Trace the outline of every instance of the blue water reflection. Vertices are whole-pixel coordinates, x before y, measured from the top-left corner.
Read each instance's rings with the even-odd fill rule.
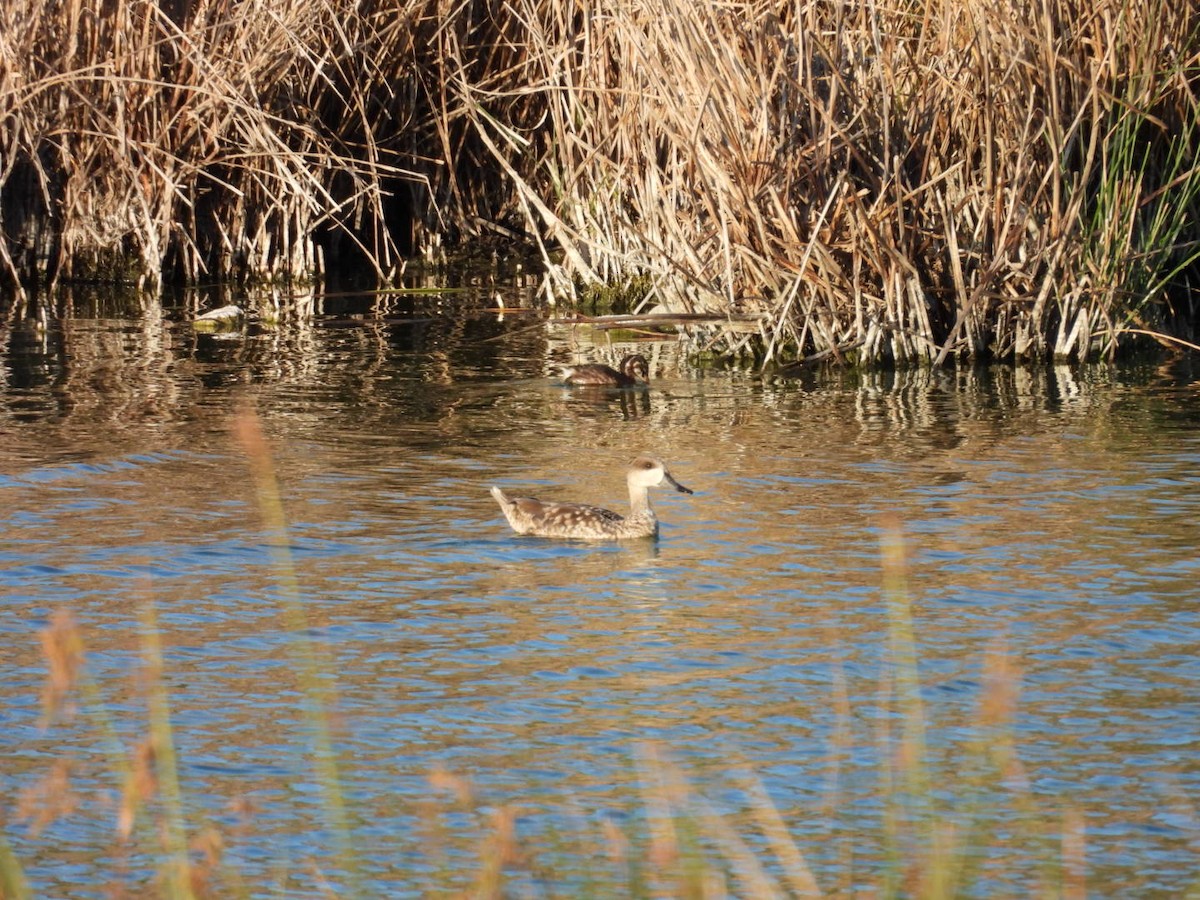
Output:
[[[959,817],[963,750],[979,739],[989,654],[1003,644],[1020,686],[1012,732],[1020,765],[1008,773],[1057,822],[1070,810],[1084,816],[1092,884],[1124,884],[1143,894],[1181,890],[1196,872],[1194,804],[1200,797],[1200,616],[1196,588],[1200,420],[1191,394],[1139,372],[1093,376],[991,372],[814,378],[800,384],[670,367],[637,399],[572,394],[542,374],[544,346],[476,345],[458,368],[417,342],[400,349],[331,330],[281,378],[200,378],[170,428],[113,421],[98,409],[80,421],[23,417],[0,468],[0,601],[4,609],[3,791],[14,798],[38,783],[51,759],[71,755],[80,810],[34,834],[10,816],[9,839],[43,894],[99,897],[115,875],[112,798],[117,787],[105,728],[126,755],[148,731],[141,615],[155,606],[190,823],[216,822],[249,882],[265,885],[283,865],[298,895],[315,892],[311,862],[332,866],[322,788],[314,774],[306,664],[330,699],[331,726],[365,880],[388,895],[426,894],[477,872],[481,819],[440,799],[428,776],[437,768],[470,778],[483,804],[522,803],[522,826],[569,884],[590,867],[584,839],[610,817],[636,831],[649,810],[640,742],[661,742],[720,814],[761,848],[740,770],[754,771],[824,885],[873,880],[885,807],[879,782],[901,724],[888,693],[891,639],[879,544],[895,520],[907,535],[908,579],[936,795]],[[601,546],[512,535],[486,492],[490,484],[622,508],[621,465],[642,449],[662,455],[695,496],[654,495],[663,530],[660,541]],[[54,610],[71,609],[85,632],[88,672],[102,706],[41,731],[39,631]],[[258,489],[229,429],[233,409],[253,400],[268,436],[289,529],[282,558],[264,529]],[[1002,862],[1027,825],[1009,802],[976,893],[1031,886]],[[852,872],[839,846],[865,834]]]

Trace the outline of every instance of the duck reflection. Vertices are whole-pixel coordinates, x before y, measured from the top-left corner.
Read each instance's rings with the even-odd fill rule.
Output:
[[[644,390],[633,391],[616,388],[590,385],[571,389],[567,397],[567,402],[573,404],[583,404],[595,410],[600,410],[615,407],[619,408],[623,419],[631,420],[650,415],[652,408],[650,393]]]

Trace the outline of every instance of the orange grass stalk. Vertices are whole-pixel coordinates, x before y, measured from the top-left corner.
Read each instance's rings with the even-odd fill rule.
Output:
[[[244,409],[233,418],[233,434],[245,454],[253,475],[268,542],[273,553],[285,620],[291,635],[291,647],[298,664],[298,678],[305,697],[304,713],[312,742],[314,774],[320,787],[328,825],[334,837],[338,861],[342,867],[352,896],[361,894],[358,856],[350,836],[349,814],[342,791],[338,754],[334,746],[332,721],[336,707],[336,692],[330,676],[337,670],[327,649],[309,637],[309,623],[302,604],[300,587],[291,556],[284,508],[269,447],[258,416],[252,409]]]

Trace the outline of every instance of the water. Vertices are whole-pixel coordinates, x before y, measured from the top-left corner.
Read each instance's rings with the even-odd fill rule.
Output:
[[[971,798],[985,798],[988,829],[971,844],[982,859],[975,895],[1023,894],[1058,877],[1062,843],[1083,823],[1083,874],[1093,896],[1176,896],[1196,882],[1200,785],[1200,613],[1197,605],[1200,403],[1186,367],[1006,369],[770,379],[690,368],[671,342],[643,343],[658,376],[649,391],[620,395],[567,390],[552,379],[550,362],[617,354],[627,347],[531,317],[473,311],[467,298],[369,308],[349,299],[310,318],[235,337],[194,335],[184,313],[76,317],[43,330],[16,321],[0,347],[0,629],[2,788],[8,839],[40,895],[90,897],[150,878],[158,842],[146,823],[128,852],[114,836],[122,766],[148,731],[143,610],[156,610],[189,834],[216,829],[226,849],[217,884],[282,885],[295,896],[316,895],[323,876],[342,884],[305,709],[305,689],[337,692],[330,720],[365,893],[401,895],[468,888],[484,868],[478,843],[496,832],[495,811],[510,805],[538,878],[514,864],[510,874],[530,892],[622,894],[621,865],[606,861],[605,820],[649,846],[661,781],[678,765],[690,793],[670,796],[692,818],[701,796],[776,876],[780,873],[742,773],[754,772],[826,892],[879,884],[887,793],[880,784],[901,738],[880,541],[902,531],[934,796],[948,818],[967,822]],[[621,466],[642,450],[661,455],[695,496],[656,491],[662,539],[611,546],[516,537],[506,528],[487,486],[622,507]],[[94,692],[69,721],[39,727],[45,670],[38,634],[64,608],[80,623]],[[240,410],[253,407],[271,444],[298,593],[292,596],[263,523],[259,490],[230,426]],[[987,660],[1005,660],[1019,683],[1014,718],[989,729]],[[36,791],[56,759],[71,759],[71,812],[31,828],[50,800]],[[309,627],[297,638],[289,604],[297,604]],[[720,866],[728,850],[710,847],[703,855]],[[306,681],[307,646],[319,675]]]

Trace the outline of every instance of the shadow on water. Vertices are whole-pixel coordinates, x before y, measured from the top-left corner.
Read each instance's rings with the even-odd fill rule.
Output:
[[[0,331],[0,591],[6,605],[4,788],[10,797],[35,783],[51,750],[74,753],[81,806],[103,809],[102,749],[83,720],[38,732],[42,670],[36,633],[53,610],[71,608],[88,635],[88,665],[125,741],[138,734],[137,595],[156,601],[182,771],[195,820],[228,821],[230,797],[253,800],[255,829],[293,860],[321,857],[315,808],[278,581],[245,462],[228,435],[232,412],[252,404],[270,440],[304,612],[336,663],[338,734],[370,883],[421,892],[446,884],[445,870],[413,857],[433,767],[469,774],[481,795],[556,813],[532,828],[569,882],[587,871],[589,854],[554,838],[579,814],[636,821],[647,790],[630,748],[646,738],[670,747],[722,814],[752,832],[753,808],[729,771],[743,764],[755,771],[826,886],[887,867],[880,853],[887,821],[880,793],[880,731],[891,718],[881,692],[891,640],[879,561],[883,521],[901,520],[911,548],[909,587],[932,760],[955,778],[953,759],[971,741],[988,680],[979,663],[1002,637],[1022,677],[1015,731],[1024,789],[1057,820],[1067,808],[1084,817],[1091,882],[1168,895],[1195,875],[1194,830],[1183,811],[1200,796],[1195,699],[1200,620],[1195,604],[1200,404],[1191,363],[859,373],[823,369],[790,379],[694,369],[673,339],[636,344],[651,360],[651,387],[628,392],[568,389],[553,376],[558,364],[617,360],[634,345],[457,294],[313,298],[310,316],[253,317],[244,330],[216,336],[193,331],[191,302],[161,310],[86,306],[62,317],[15,317]],[[513,536],[487,492],[490,485],[624,509],[623,465],[644,450],[663,457],[694,496],[654,493],[662,539],[606,546]],[[46,893],[74,893],[113,866],[86,815],[9,837]],[[979,851],[991,883],[1024,894],[1035,876],[1004,865],[1027,822],[1011,809]],[[253,882],[269,876],[273,861],[250,854],[238,861]],[[444,865],[470,867],[471,824]],[[836,849],[845,835],[863,836],[852,865]]]

